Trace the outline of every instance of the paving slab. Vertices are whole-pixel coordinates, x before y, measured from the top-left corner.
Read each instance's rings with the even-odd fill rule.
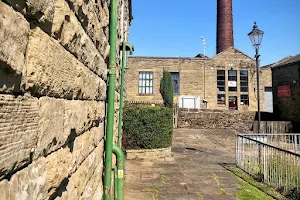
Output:
[[[172,156],[165,158],[161,158],[154,160],[126,160],[125,185],[125,200],[146,200],[150,199],[157,200],[230,200],[235,199],[234,194],[239,191],[238,186],[242,181],[230,172],[222,167],[222,163],[233,163],[235,160],[235,133],[222,130],[190,129],[175,129],[174,133],[172,149]],[[222,134],[226,134],[225,139],[222,139]]]

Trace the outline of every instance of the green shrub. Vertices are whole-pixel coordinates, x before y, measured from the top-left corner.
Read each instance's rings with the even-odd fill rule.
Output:
[[[173,107],[174,87],[173,89],[173,79],[171,73],[164,71],[163,74],[163,76],[160,83],[160,90],[164,103],[165,106],[168,107]]]
[[[148,149],[163,148],[170,147],[172,142],[173,124],[173,117],[172,108],[162,107],[141,106],[128,104],[124,106],[123,125],[123,146],[127,149]]]

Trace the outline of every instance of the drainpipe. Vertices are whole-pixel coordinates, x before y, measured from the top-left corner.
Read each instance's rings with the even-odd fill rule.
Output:
[[[117,173],[117,167],[115,166],[113,166],[112,169],[114,173],[114,200],[118,200],[118,196],[117,193],[118,195],[117,182],[117,175],[118,171]]]
[[[128,50],[130,51],[130,55],[132,55],[133,50],[134,52],[134,47],[129,45],[124,41],[123,40],[122,47],[122,62],[121,77],[121,81],[120,98],[119,115],[118,132],[118,145],[121,149],[122,143],[122,126],[123,122],[122,118],[123,116],[123,109],[124,93],[125,75],[125,70],[127,69],[125,65],[126,63],[126,51]]]
[[[114,188],[115,186],[115,191],[117,191],[115,194],[115,199],[120,200],[124,200],[124,165],[125,157],[123,151],[118,146],[114,145],[112,151],[113,149],[113,153],[116,155],[117,161],[117,178],[115,175],[115,183]]]
[[[108,102],[107,117],[106,136],[105,145],[105,149],[104,184],[104,200],[110,200],[111,183],[112,165],[112,158],[113,140],[113,136],[114,114],[114,104],[115,90],[116,68],[116,51],[117,29],[117,8],[118,4],[117,0],[111,0],[110,21],[110,47],[109,66],[108,89]]]

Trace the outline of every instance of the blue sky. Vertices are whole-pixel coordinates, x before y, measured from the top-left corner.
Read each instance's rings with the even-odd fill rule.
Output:
[[[134,19],[130,29],[130,43],[135,45],[134,56],[170,56],[193,57],[199,53],[203,53],[203,46],[200,37],[203,36],[206,38],[207,52],[207,56],[211,57],[215,55],[216,49],[216,0],[152,0],[148,1],[144,0],[133,0],[133,13]],[[277,61],[288,55],[295,55],[300,53],[300,0],[233,0],[233,15],[235,47],[253,58],[255,52],[247,35],[252,30],[253,22],[256,21],[259,28],[265,32],[260,51],[261,57],[261,64],[266,65]]]

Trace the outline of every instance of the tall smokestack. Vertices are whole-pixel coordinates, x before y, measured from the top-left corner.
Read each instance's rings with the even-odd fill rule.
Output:
[[[230,47],[234,46],[233,29],[233,24],[232,5],[232,0],[217,0],[217,44],[216,51],[217,49],[217,54],[221,52]]]

